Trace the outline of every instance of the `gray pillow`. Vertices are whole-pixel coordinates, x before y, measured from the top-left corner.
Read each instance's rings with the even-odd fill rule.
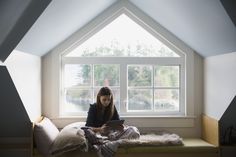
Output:
[[[85,126],[85,122],[74,122],[72,123],[71,123],[67,125],[62,129],[65,129],[75,127],[80,128]]]
[[[43,120],[38,123],[35,123],[34,130],[34,139],[37,149],[41,155],[48,156],[50,155],[50,148],[53,142],[59,133],[59,131],[55,125],[51,122],[51,120],[46,117],[44,117]]]
[[[70,124],[70,125],[63,128],[60,132],[56,138],[53,143],[50,151],[52,156],[53,155],[56,156],[66,152],[78,149],[82,151],[87,151],[88,148],[85,136],[84,137],[84,132],[79,126],[75,126]]]

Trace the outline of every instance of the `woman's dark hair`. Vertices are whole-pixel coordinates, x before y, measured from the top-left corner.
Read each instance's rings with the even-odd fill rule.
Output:
[[[107,87],[102,87],[99,91],[97,95],[96,106],[97,104],[97,116],[101,116],[102,108],[103,107],[100,101],[100,97],[103,96],[111,96],[111,100],[109,105],[106,108],[104,114],[105,117],[104,118],[105,121],[111,120],[112,117],[114,113],[113,95],[111,89]]]

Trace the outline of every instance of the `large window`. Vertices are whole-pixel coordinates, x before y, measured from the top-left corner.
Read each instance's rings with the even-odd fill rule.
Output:
[[[142,27],[137,23],[125,14],[122,14],[115,19],[100,30],[95,33],[77,47],[68,53],[62,55],[61,106],[60,111],[61,115],[73,115],[86,116],[90,104],[96,101],[96,96],[99,89],[103,86],[109,86],[113,92],[115,100],[115,104],[121,115],[138,116],[181,115],[185,114],[185,60],[183,54],[157,39],[155,34],[149,32],[147,27]]]

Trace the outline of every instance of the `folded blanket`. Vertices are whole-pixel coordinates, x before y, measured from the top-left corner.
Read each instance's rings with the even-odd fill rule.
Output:
[[[84,129],[85,135],[86,139],[87,138],[90,148],[95,149],[99,157],[113,157],[115,154],[118,147],[122,142],[122,139],[138,139],[140,136],[140,134],[137,128],[132,126],[126,126],[123,131],[112,131],[108,134],[108,138],[106,139],[100,137],[95,134],[91,129],[87,128]]]
[[[103,138],[99,138],[91,129],[86,129],[84,130],[85,134],[85,138],[86,137],[88,141],[89,147],[90,150],[94,150],[96,151],[98,156],[101,157],[113,157],[115,154],[118,147],[120,143],[119,141],[115,141],[105,140]]]
[[[118,147],[123,147],[128,148],[126,147],[143,146],[160,146],[169,145],[167,146],[176,145],[183,145],[183,141],[180,137],[179,135],[172,133],[167,132],[163,132],[159,134],[152,134],[140,135],[138,130],[134,129],[137,127],[128,127],[128,128],[121,132],[114,132],[109,135],[108,134],[108,138],[102,138],[98,136],[90,129],[86,129],[84,130],[85,134],[86,139],[87,138],[89,146],[90,146],[90,150],[94,150],[96,151],[98,156],[101,157],[113,157],[117,151]]]

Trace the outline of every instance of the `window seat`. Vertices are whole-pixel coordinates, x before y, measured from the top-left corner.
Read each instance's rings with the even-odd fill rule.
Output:
[[[119,152],[122,153],[194,153],[192,152],[201,153],[205,152],[214,153],[218,153],[218,147],[215,146],[201,139],[195,138],[187,138],[183,140],[184,144],[183,146],[141,146],[126,148],[118,148],[120,149]]]
[[[218,125],[217,121],[207,116],[203,115],[202,118],[202,138],[183,138],[183,145],[167,146],[148,146],[144,145],[138,146],[120,146],[118,149],[115,157],[146,157],[144,156],[153,157],[157,157],[155,156],[162,157],[220,157],[219,146]],[[97,157],[97,154],[94,152],[81,152],[81,151],[77,149],[78,150],[68,152],[61,155],[55,156],[58,157],[79,157],[77,156],[86,157]],[[35,147],[33,150],[33,157],[43,157],[37,151]]]
[[[143,157],[145,156],[152,157],[156,156],[161,157],[209,157],[219,157],[219,148],[199,138],[184,138],[183,141],[184,145],[180,146],[144,146],[128,147],[129,148],[122,147],[118,148],[117,152],[116,157],[134,157],[132,156],[139,157]],[[79,153],[81,157],[97,157],[96,153],[93,152],[85,153],[77,151],[73,151],[62,155],[57,156],[60,157],[74,157],[78,156],[78,152]],[[38,154],[36,149],[34,149],[33,157],[43,157]]]

